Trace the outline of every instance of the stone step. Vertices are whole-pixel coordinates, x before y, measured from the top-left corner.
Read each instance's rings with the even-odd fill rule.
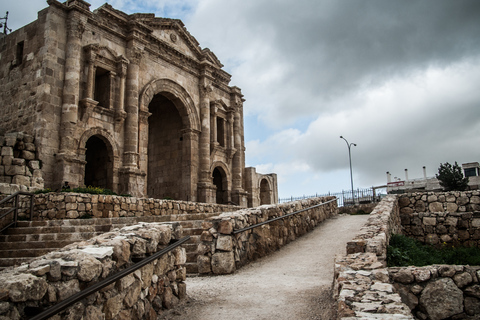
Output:
[[[5,242],[1,244],[0,249],[0,258],[2,255],[2,251],[6,250],[23,249],[27,249],[32,248],[30,249],[48,248],[55,249],[62,248],[67,245],[76,242],[76,241],[69,240],[71,241],[65,240],[57,241],[41,241],[19,242]]]
[[[29,235],[38,234],[61,233],[71,233],[94,232],[107,232],[112,229],[112,225],[87,225],[67,226],[55,226],[33,227],[22,227],[10,228],[6,231],[5,235],[17,235],[24,234]]]
[[[87,240],[95,236],[104,233],[102,232],[84,232],[80,233],[60,233],[38,234],[26,234],[8,235],[4,235],[0,236],[0,242],[24,242],[47,241],[59,241],[63,240],[68,241],[74,241],[72,242]]]
[[[35,257],[20,257],[18,258],[4,258],[0,259],[0,270],[7,268],[7,267],[18,266],[23,263],[25,263],[30,261]]]
[[[24,249],[4,250],[0,251],[1,260],[5,258],[14,258],[33,257],[38,257],[46,254],[50,252],[55,250],[57,248],[37,248],[35,249]]]
[[[188,276],[189,275],[197,275],[198,273],[198,265],[195,263],[191,263],[187,262],[185,265],[186,271]]]

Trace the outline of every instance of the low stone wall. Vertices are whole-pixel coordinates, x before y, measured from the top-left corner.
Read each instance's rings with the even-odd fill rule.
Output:
[[[41,169],[41,163],[36,156],[36,149],[33,136],[21,133],[10,133],[0,136],[0,193],[7,194],[12,194],[18,191],[35,191],[44,187],[43,175]]]
[[[403,195],[399,197],[399,201],[401,221],[404,230],[404,234],[425,243],[433,245],[439,245],[444,243],[450,245],[475,246],[480,247],[480,192],[479,190],[464,192],[428,193],[412,193]]]
[[[291,202],[279,205],[266,205],[255,208],[223,213],[217,217],[206,220],[203,225],[204,230],[201,236],[201,242],[198,247],[198,254],[197,258],[198,270],[200,274],[229,274],[244,265],[258,258],[265,256],[292,241],[311,230],[324,220],[337,214],[337,205],[336,201],[296,214],[238,234],[233,234],[233,230],[238,230],[259,223],[335,199],[335,197],[323,197]]]
[[[107,195],[96,195],[79,193],[63,192],[55,193],[39,194],[35,195],[35,199],[33,220],[77,219],[87,216],[98,218],[168,215],[176,215],[198,213],[211,213],[229,211],[240,207],[229,205],[225,205],[201,203],[172,200],[164,200],[149,198],[142,198]],[[29,204],[25,203],[24,205],[27,209]]]
[[[417,319],[479,319],[480,315],[480,266],[475,267],[456,265],[432,265],[434,266],[419,267],[389,268],[390,278],[395,288]]]
[[[398,201],[400,208],[400,213],[405,214],[431,212],[437,213],[446,212],[452,213],[459,212],[469,212],[480,211],[480,190],[474,190],[472,191],[465,191],[463,192],[455,191],[440,193],[432,192],[424,193],[408,193],[400,195]]]
[[[132,260],[155,252],[167,246],[172,239],[179,239],[181,235],[181,227],[171,224],[144,223],[106,233],[86,241],[69,245],[58,251],[50,253],[14,269],[7,269],[0,273],[1,290],[0,319],[27,319],[29,312],[49,307],[105,278],[122,270],[132,264]],[[106,319],[156,319],[166,309],[172,308],[182,299],[186,297],[186,270],[184,266],[186,259],[185,249],[178,247],[157,260],[84,299],[52,319],[83,319],[87,320]]]
[[[334,294],[337,301],[337,313],[338,319],[348,320],[359,319],[393,319],[397,320],[414,319],[407,305],[403,303],[399,294],[395,292],[394,288],[389,279],[389,275],[386,265],[386,249],[391,233],[400,233],[400,221],[398,205],[396,196],[389,195],[380,202],[371,214],[367,223],[356,237],[347,244],[347,254],[337,256],[335,260]]]

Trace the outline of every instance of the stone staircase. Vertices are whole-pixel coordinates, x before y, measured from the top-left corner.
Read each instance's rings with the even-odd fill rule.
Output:
[[[179,223],[182,227],[184,236],[190,235],[191,239],[183,245],[187,253],[187,274],[193,275],[198,273],[196,262],[197,250],[202,230],[202,222],[207,218],[218,215],[218,213],[211,213],[207,214],[192,214],[161,216],[115,218],[103,218],[38,221],[18,221],[17,227],[7,229],[0,237],[0,269],[12,266],[17,266],[34,258],[63,247],[69,244],[85,240],[114,229],[136,224],[140,222],[150,222]]]

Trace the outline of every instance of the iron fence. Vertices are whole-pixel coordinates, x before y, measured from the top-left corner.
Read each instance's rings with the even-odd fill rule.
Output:
[[[283,203],[293,201],[306,199],[316,197],[336,196],[337,202],[338,207],[348,206],[356,204],[363,204],[375,202],[379,202],[384,195],[386,195],[386,189],[372,188],[361,189],[353,190],[353,196],[351,190],[333,193],[309,195],[297,196],[292,196],[288,198],[283,198],[279,199],[279,203]]]

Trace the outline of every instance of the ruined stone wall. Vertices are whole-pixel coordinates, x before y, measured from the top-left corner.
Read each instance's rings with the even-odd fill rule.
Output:
[[[449,319],[454,316],[452,319],[477,319],[480,315],[480,266],[475,267],[458,265],[432,265],[434,266],[391,268],[388,269],[393,285],[412,312],[419,319]]]
[[[431,233],[428,239],[437,236],[441,239],[445,234],[438,235],[432,232],[443,230],[442,225],[451,228],[467,223],[463,216],[473,218],[472,223],[465,228],[472,226],[475,218],[464,211],[476,202],[478,191],[464,193],[430,193],[406,194],[397,196],[389,195],[374,209],[367,223],[356,237],[347,244],[347,255],[336,256],[335,269],[334,291],[337,297],[338,319],[350,320],[371,318],[394,319],[418,319],[477,319],[480,312],[480,266],[464,266],[435,265],[423,267],[386,268],[386,250],[391,234],[413,229],[420,226],[419,230],[426,230]],[[446,208],[454,208],[454,204],[463,211],[451,212],[445,212]],[[419,208],[426,211],[430,209],[434,212],[413,212]],[[410,223],[409,215],[414,215],[415,224]],[[435,212],[442,207],[442,212]],[[427,223],[422,223],[423,217]]]
[[[36,155],[36,149],[33,136],[21,133],[8,133],[0,137],[0,194],[12,194],[18,191],[34,191],[39,189],[43,189],[44,185],[43,175],[41,169],[41,164]]]
[[[316,205],[336,198],[334,197],[323,197],[291,202],[279,205],[266,205],[251,209],[244,209],[239,211],[223,213],[217,217],[210,218],[203,223],[204,230],[201,236],[201,242],[198,247],[198,254],[197,258],[198,270],[199,274],[229,274],[244,265],[277,250],[288,243],[311,230],[324,220],[337,214],[337,205],[335,201],[305,211],[238,234],[233,234],[234,230],[240,229]]]
[[[433,245],[438,245],[444,243],[449,245],[480,246],[480,191],[475,190],[464,192],[426,193],[410,193],[399,196],[400,215],[404,234],[425,243]]]
[[[33,220],[75,219],[90,216],[97,218],[128,217],[141,216],[176,215],[198,213],[210,213],[226,211],[231,211],[234,206],[171,200],[164,200],[149,198],[142,198],[107,195],[98,195],[68,192],[61,192],[55,193],[51,193],[35,195],[34,213]]]
[[[413,320],[410,310],[402,301],[400,295],[396,293],[394,287],[390,282],[388,270],[386,266],[386,250],[391,233],[400,233],[400,223],[399,210],[396,196],[390,194],[377,205],[366,224],[352,241],[348,242],[345,255],[338,255],[335,260],[334,293],[337,300],[338,319],[350,320],[359,319],[384,319]]]
[[[86,241],[73,244],[24,264],[17,268],[4,270],[0,274],[1,289],[0,318],[17,319],[28,319],[26,313],[35,309],[47,308],[68,297],[131,265],[133,259],[142,258],[167,246],[171,240],[181,238],[181,229],[173,225],[162,225],[153,223],[132,226],[106,233]],[[184,266],[186,259],[185,249],[178,247],[157,260],[82,300],[52,319],[83,319],[87,320],[106,319],[155,319],[166,309],[172,308],[182,299],[186,297],[186,270]]]

